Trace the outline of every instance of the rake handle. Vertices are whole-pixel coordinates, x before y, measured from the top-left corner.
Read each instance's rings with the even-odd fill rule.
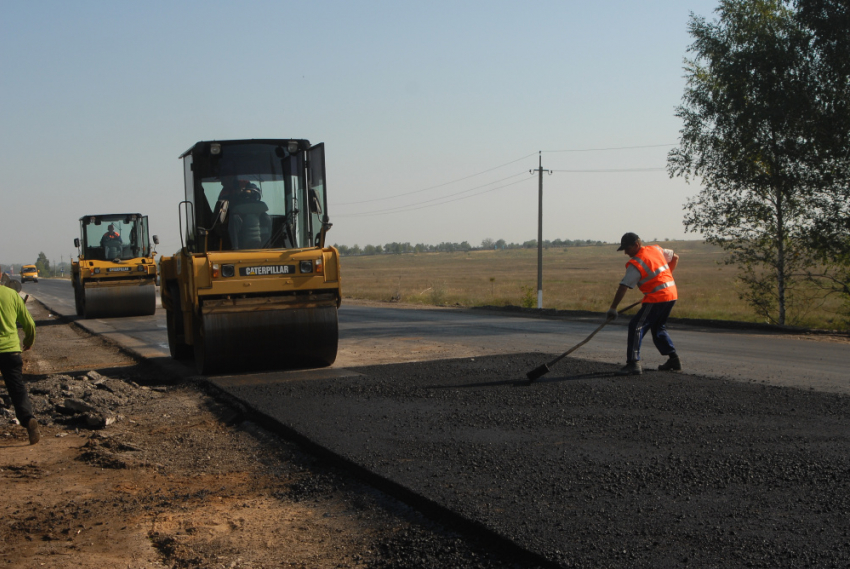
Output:
[[[557,357],[547,364],[548,367],[553,365],[591,340],[596,334],[610,322],[613,320],[607,319],[598,327],[584,340]],[[640,304],[643,301],[639,301],[619,311],[618,314],[621,314]]]

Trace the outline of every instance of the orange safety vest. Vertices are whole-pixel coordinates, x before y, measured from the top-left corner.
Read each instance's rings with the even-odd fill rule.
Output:
[[[111,240],[117,239],[120,238],[120,234],[116,232],[112,231],[114,232],[108,232],[103,236]]]
[[[638,284],[639,289],[644,293],[643,303],[657,303],[677,300],[677,288],[661,247],[657,245],[642,246],[635,256],[630,258],[626,266],[632,265],[639,271],[641,278]]]

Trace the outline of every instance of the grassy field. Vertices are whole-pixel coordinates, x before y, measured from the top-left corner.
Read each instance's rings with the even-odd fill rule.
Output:
[[[465,253],[438,253],[342,257],[342,286],[344,297],[357,299],[388,300],[431,305],[496,306],[513,305],[522,306],[524,297],[537,307],[537,254],[535,250],[472,251]],[[613,245],[543,250],[543,307],[548,308],[603,312],[607,309],[625,270],[626,256]],[[698,318],[752,322],[759,321],[751,309],[739,298],[736,267],[723,265],[723,251],[700,241],[671,241],[659,243],[681,255],[675,275],[680,297],[672,316],[683,318]],[[796,325],[818,328],[837,328],[836,314],[840,301],[831,299],[824,302],[807,303],[805,313],[795,312],[792,316]],[[638,301],[642,296],[636,289],[628,293],[621,307]]]

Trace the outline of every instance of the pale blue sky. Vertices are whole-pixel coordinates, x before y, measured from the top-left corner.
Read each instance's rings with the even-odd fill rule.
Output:
[[[326,143],[331,243],[352,244],[480,242],[485,238],[522,242],[537,237],[537,179],[527,171],[537,167],[537,151],[543,150],[543,167],[557,171],[544,179],[544,237],[614,241],[627,230],[647,238],[698,238],[682,228],[682,204],[700,188],[666,176],[666,153],[677,141],[681,125],[673,111],[682,98],[689,12],[712,18],[717,0],[474,2],[239,1],[92,1],[1,0],[0,5],[0,165],[4,214],[0,229],[0,262],[30,262],[43,250],[51,260],[69,259],[82,214],[140,212],[150,216],[151,231],[161,237],[160,253],[171,254],[179,247],[177,205],[184,191],[179,155],[199,140],[291,137]],[[615,169],[648,169],[628,172],[570,172]],[[591,148],[649,147],[597,152]]]

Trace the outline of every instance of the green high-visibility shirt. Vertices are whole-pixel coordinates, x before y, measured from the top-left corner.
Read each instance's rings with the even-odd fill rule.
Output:
[[[35,339],[35,324],[20,295],[14,289],[4,286],[0,286],[0,353],[21,352],[21,347],[17,330],[17,324],[21,325],[25,333],[24,347],[31,347]]]

